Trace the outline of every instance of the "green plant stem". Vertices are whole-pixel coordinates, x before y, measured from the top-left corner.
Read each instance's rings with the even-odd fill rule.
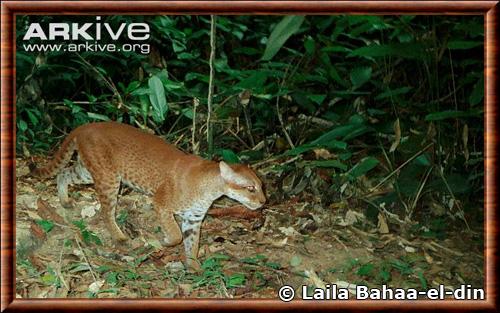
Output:
[[[211,47],[210,54],[209,65],[210,69],[209,82],[209,87],[207,101],[207,106],[208,110],[207,117],[207,132],[208,154],[211,156],[213,153],[213,130],[211,120],[212,109],[213,93],[214,87],[213,83],[214,77],[214,70],[215,50],[216,22],[216,16],[211,14],[211,20],[210,43],[210,49]]]

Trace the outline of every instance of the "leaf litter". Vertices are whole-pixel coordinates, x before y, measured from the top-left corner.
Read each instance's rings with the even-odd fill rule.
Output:
[[[395,287],[427,288],[438,284],[457,286],[464,283],[479,287],[484,287],[484,258],[483,245],[480,232],[467,235],[457,230],[449,232],[446,239],[407,235],[402,227],[380,212],[375,222],[369,221],[362,210],[346,198],[324,206],[320,198],[306,187],[305,178],[296,179],[300,189],[282,186],[267,175],[264,181],[268,190],[269,200],[262,212],[249,211],[227,199],[221,199],[214,204],[202,226],[199,257],[203,270],[199,273],[187,273],[183,266],[183,246],[161,247],[161,232],[149,197],[132,191],[122,190],[117,209],[117,222],[130,238],[124,245],[114,244],[99,214],[99,205],[92,186],[75,186],[70,191],[76,205],[73,209],[63,209],[57,197],[55,179],[40,181],[28,175],[26,160],[19,158],[17,163],[16,228],[16,296],[22,298],[270,298],[277,298],[278,289],[285,283],[299,290],[302,285],[321,287],[327,284],[336,284],[340,287],[351,288],[358,283],[374,287],[384,284]],[[309,174],[308,180],[322,179],[319,171]]]

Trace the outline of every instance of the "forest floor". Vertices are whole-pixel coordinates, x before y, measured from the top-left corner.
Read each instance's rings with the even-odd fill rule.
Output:
[[[149,197],[126,189],[120,197],[117,212],[117,222],[130,239],[124,246],[115,248],[99,214],[99,204],[92,186],[72,187],[70,195],[77,202],[74,209],[63,209],[57,197],[55,179],[39,180],[30,176],[26,160],[18,158],[17,162],[16,209],[16,295],[22,298],[180,298],[276,298],[280,286],[290,285],[300,291],[302,285],[320,287],[329,284],[345,287],[357,285],[414,288],[422,290],[441,285],[454,290],[464,283],[479,288],[484,288],[484,249],[483,228],[468,230],[464,227],[449,228],[444,238],[415,236],[404,230],[404,226],[391,223],[372,223],[365,217],[362,210],[346,200],[323,206],[319,197],[306,191],[300,192],[300,196],[282,197],[272,196],[262,212],[248,211],[227,198],[217,201],[202,225],[199,257],[203,270],[195,274],[185,271],[181,262],[183,258],[183,244],[169,248],[161,248],[159,226]],[[273,188],[277,183],[268,174],[264,180],[268,195],[279,192]]]

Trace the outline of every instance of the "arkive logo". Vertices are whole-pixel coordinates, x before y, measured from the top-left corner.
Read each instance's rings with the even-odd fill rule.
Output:
[[[149,39],[150,35],[150,28],[148,24],[144,23],[122,23],[114,28],[108,23],[100,23],[101,16],[96,16],[96,22],[92,23],[49,23],[45,30],[40,23],[31,23],[22,40],[39,39],[43,41],[48,40],[100,40],[104,38],[109,38],[116,41],[123,36],[132,41],[140,41]]]

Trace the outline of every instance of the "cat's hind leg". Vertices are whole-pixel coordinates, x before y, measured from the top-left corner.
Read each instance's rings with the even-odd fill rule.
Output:
[[[58,174],[57,179],[57,185],[58,195],[61,203],[63,207],[68,208],[73,207],[73,201],[69,198],[68,193],[68,186],[74,184],[90,184],[94,182],[91,174],[85,167],[79,158],[75,165],[64,169]]]
[[[101,204],[101,213],[104,214],[104,218],[108,228],[112,235],[114,239],[121,241],[127,240],[127,236],[124,234],[116,223],[115,214],[118,198],[119,191],[121,182],[118,176],[113,176],[103,175],[99,177],[95,177],[95,189]]]

